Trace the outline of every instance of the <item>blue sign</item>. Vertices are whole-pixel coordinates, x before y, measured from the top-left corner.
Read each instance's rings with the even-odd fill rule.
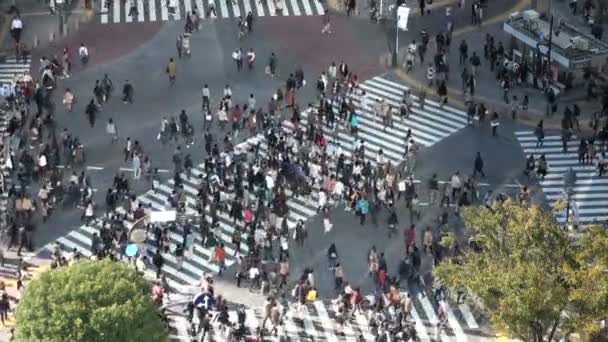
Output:
[[[211,294],[207,293],[200,293],[194,300],[194,304],[196,308],[207,310],[211,309],[215,303],[215,299],[214,298]]]
[[[126,247],[125,254],[129,257],[134,257],[138,252],[138,246],[135,244],[131,244]]]
[[[543,42],[545,37],[544,38],[544,33],[542,32],[540,32],[539,37],[539,41],[542,43]]]

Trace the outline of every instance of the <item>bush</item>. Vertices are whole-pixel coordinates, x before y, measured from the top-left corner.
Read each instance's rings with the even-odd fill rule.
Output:
[[[32,281],[26,289],[17,310],[17,341],[69,341],[73,342],[120,341],[169,341],[157,309],[151,298],[150,286],[146,280],[134,270],[123,264],[106,261],[84,261],[75,263],[67,267],[51,270],[42,274],[40,278]]]

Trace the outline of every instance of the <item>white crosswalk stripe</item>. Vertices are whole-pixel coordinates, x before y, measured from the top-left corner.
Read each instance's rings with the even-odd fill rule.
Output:
[[[334,301],[328,300],[319,300],[307,304],[300,311],[292,304],[282,320],[283,324],[279,326],[277,336],[265,336],[264,341],[311,341],[322,340],[330,342],[347,341],[355,341],[361,335],[365,341],[375,341],[376,337],[372,334],[370,317],[362,312],[355,313],[345,324],[340,324],[336,321],[337,313],[337,308]],[[474,336],[479,334],[479,327],[474,318],[467,319],[463,318],[462,308],[469,310],[467,305],[463,304],[453,307],[449,306],[447,327],[437,334],[436,327],[437,303],[432,303],[428,297],[415,296],[411,320],[414,325],[417,333],[418,341],[424,342],[437,341],[443,341],[447,342],[456,341],[466,342],[477,338],[469,338],[468,333]],[[263,318],[262,308],[248,309],[246,311],[245,327],[249,335],[254,334],[261,325]],[[226,335],[215,325],[209,340],[216,341],[226,340]],[[237,322],[237,311],[229,311],[230,319],[233,323]],[[175,340],[186,340],[189,336],[172,336]],[[419,311],[420,306],[428,308],[429,312]],[[271,329],[272,325],[269,320],[264,328]]]
[[[385,128],[380,117],[375,116],[372,109],[362,107],[360,96],[354,96],[349,97],[353,100],[359,120],[357,139],[365,140],[367,148],[365,152],[367,159],[375,161],[377,153],[381,149],[387,159],[395,165],[402,161],[406,145],[407,132],[411,129],[413,139],[422,146],[429,147],[467,126],[467,117],[465,112],[448,106],[439,107],[439,103],[427,99],[422,109],[418,97],[413,96],[414,102],[412,109],[413,113],[405,119],[400,118],[398,113],[393,114],[393,127]],[[405,85],[390,80],[381,76],[377,76],[360,84],[360,88],[364,90],[369,102],[383,99],[397,111],[400,106],[404,90],[408,89]],[[340,130],[333,131],[324,125],[324,130],[330,143],[334,145],[339,144],[346,156],[354,150],[355,138],[351,133]],[[301,126],[306,126],[309,111],[301,113]],[[293,123],[285,122],[284,126],[288,129],[294,129]]]
[[[198,233],[192,232],[195,236],[192,253],[185,257],[181,269],[175,257],[170,253],[163,253],[164,260],[163,273],[177,285],[191,285],[199,283],[202,276],[205,272],[219,272],[219,267],[213,260],[213,247],[204,247]],[[84,256],[91,256],[92,237],[95,233],[99,234],[100,223],[96,222],[90,226],[84,225],[55,241],[64,249],[70,251],[74,249],[81,252]],[[317,214],[317,202],[311,197],[299,197],[289,197],[287,203],[289,213],[286,219],[289,227],[294,227],[299,219],[304,221]],[[224,243],[227,254],[226,265],[228,267],[237,261],[235,247],[232,242],[232,237],[235,231],[235,226],[227,211],[218,211],[219,223],[219,229],[215,231],[218,239],[217,243]],[[141,203],[151,207],[153,211],[159,211],[172,209],[168,202],[173,189],[173,179],[166,183],[162,184],[155,191],[150,191],[138,197]],[[182,176],[187,207],[185,213],[195,213],[197,190],[199,183],[198,175],[204,172],[201,166],[192,169],[192,177],[188,179]],[[268,147],[260,136],[250,139],[238,145],[237,149],[245,149],[260,142],[260,154],[265,155]],[[181,231],[169,232],[169,237],[173,244],[183,243]],[[149,256],[156,252],[156,245],[150,233],[146,247]],[[246,253],[249,249],[244,242],[241,245],[241,252]],[[210,223],[212,218],[208,214],[207,219]],[[285,191],[288,196],[292,195],[290,191]],[[243,233],[243,241],[247,240]]]
[[[566,171],[572,168],[577,175],[571,204],[577,222],[586,223],[592,223],[596,221],[608,221],[608,180],[606,176],[600,177],[596,170],[595,163],[581,165],[578,158],[578,149],[580,142],[579,137],[572,137],[568,143],[568,151],[564,153],[560,135],[549,135],[545,136],[543,145],[537,147],[537,138],[533,131],[516,131],[515,135],[521,146],[526,157],[532,154],[537,158],[544,153],[547,164],[547,174],[544,180],[539,181],[547,200],[553,205],[558,199],[566,200],[563,177]],[[564,223],[566,219],[566,211],[557,213],[557,219],[560,223]],[[599,151],[599,145],[596,141],[596,152]]]
[[[23,76],[25,74],[29,74],[30,70],[31,59],[28,56],[27,58],[18,60],[14,57],[8,57],[5,61],[0,63],[0,85],[5,84],[11,84],[14,79],[16,74]]]
[[[105,8],[105,1],[101,1],[100,20],[101,24],[118,23],[153,22],[159,20],[164,21],[185,19],[186,13],[191,12],[195,5],[202,19],[210,17],[208,12],[211,7],[211,3],[215,4],[216,13],[218,18],[232,18],[245,17],[250,11],[255,16],[275,16],[279,15],[286,16],[319,16],[325,13],[323,5],[317,0],[177,0],[174,14],[170,15],[167,5],[167,0],[128,0],[122,5],[122,0],[111,0],[109,8]],[[128,15],[132,2],[139,12],[133,16]],[[277,13],[278,8],[282,8],[282,13]]]

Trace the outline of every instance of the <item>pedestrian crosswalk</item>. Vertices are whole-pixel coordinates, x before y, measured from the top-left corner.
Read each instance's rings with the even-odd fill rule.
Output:
[[[285,314],[282,320],[283,324],[279,326],[277,336],[265,336],[264,341],[278,342],[283,341],[356,341],[361,336],[366,341],[376,341],[372,320],[369,314],[363,311],[356,312],[343,324],[339,324],[337,319],[338,309],[334,300],[318,300],[299,308],[294,304],[290,304],[288,309],[282,310]],[[438,303],[432,298],[418,294],[413,296],[413,304],[410,321],[416,330],[418,337],[417,341],[451,341],[466,342],[477,338],[470,339],[469,335],[477,336],[480,332],[480,327],[468,304],[448,306],[448,317],[446,327],[438,330]],[[246,314],[245,326],[248,335],[253,335],[260,330],[264,317],[263,309],[249,307],[244,310]],[[174,341],[184,341],[199,340],[192,336],[184,335],[188,324],[184,317],[176,317],[171,320],[176,334],[172,336]],[[225,341],[229,333],[214,325],[213,330],[208,333],[209,341]],[[237,310],[229,311],[230,321],[234,323],[238,322]],[[268,331],[272,329],[272,325],[269,319],[264,327]]]
[[[389,79],[384,76],[378,76],[361,83],[359,87],[366,92],[367,104],[362,103],[361,96],[355,95],[350,96],[355,106],[359,121],[358,132],[356,136],[347,131],[333,130],[324,125],[324,129],[329,141],[335,145],[339,144],[345,154],[353,150],[357,138],[365,141],[366,148],[365,152],[366,158],[376,162],[378,150],[382,149],[384,156],[395,165],[402,161],[407,143],[405,139],[410,129],[414,140],[420,146],[429,147],[467,126],[467,117],[466,112],[447,106],[441,107],[438,102],[426,99],[422,108],[419,97],[413,95],[412,113],[405,119],[400,118],[398,111],[402,101],[404,91],[409,89],[406,85]],[[394,109],[393,120],[393,127],[384,127],[381,117],[376,116],[370,105],[381,98]],[[301,115],[303,125],[306,124],[309,112],[305,110]],[[287,122],[285,125],[294,127]]]
[[[20,75],[29,74],[31,61],[30,57],[25,57],[27,58],[17,60],[15,57],[7,57],[4,61],[0,63],[0,85],[7,84],[12,84],[14,79],[16,75]]]
[[[213,261],[213,246],[205,247],[199,234],[194,232],[195,238],[192,251],[189,256],[185,257],[180,268],[178,261],[171,253],[162,253],[165,261],[162,270],[173,287],[198,284],[204,273],[208,272],[219,273],[219,265]],[[90,225],[84,225],[62,237],[55,242],[66,251],[78,250],[84,256],[91,256],[92,238],[95,233],[99,235],[100,227],[100,222],[96,222]],[[228,267],[237,261],[235,246],[231,240],[236,227],[244,224],[238,222],[234,224],[228,213],[228,207],[219,213],[219,228],[215,232],[218,244],[223,242],[226,252],[226,266]],[[294,227],[298,220],[304,221],[317,214],[317,204],[312,197],[295,197],[287,190],[289,213],[287,219],[289,227]],[[170,210],[169,198],[172,194],[173,188],[173,180],[169,180],[154,191],[150,191],[138,197],[139,201],[145,205],[149,205],[153,211]],[[182,176],[187,205],[186,213],[195,213],[196,198],[198,190],[199,180],[198,176],[204,172],[201,166],[193,168],[191,177]],[[267,150],[267,144],[261,136],[255,136],[236,146],[236,150],[245,151],[248,147],[260,144],[260,154],[265,155]],[[172,243],[177,244],[183,242],[181,230],[168,233]],[[156,246],[150,233],[146,247],[147,253],[150,257],[156,252]],[[240,246],[242,253],[246,253],[248,249],[247,244],[243,242]],[[206,218],[210,223],[211,218],[208,214]],[[246,241],[245,234],[242,241]]]
[[[109,0],[101,2],[100,20],[102,24],[119,23],[153,22],[158,21],[178,21],[183,19],[195,8],[201,18],[233,18],[244,17],[251,11],[254,17],[275,16],[313,16],[322,15],[326,12],[320,0]],[[107,2],[108,8],[104,7]]]
[[[539,181],[547,200],[552,204],[559,200],[566,200],[563,176],[571,167],[576,174],[576,181],[571,198],[571,211],[574,215],[574,219],[581,223],[605,222],[608,218],[608,177],[599,177],[595,163],[582,165],[578,160],[578,147],[581,140],[577,137],[572,137],[568,143],[568,151],[564,153],[560,135],[546,135],[542,146],[537,146],[537,138],[533,131],[516,131],[515,135],[521,146],[526,157],[532,154],[537,158],[544,154],[547,164],[547,174],[544,180]],[[557,213],[557,220],[563,224],[566,220],[566,211]],[[600,145],[596,143],[596,152]]]

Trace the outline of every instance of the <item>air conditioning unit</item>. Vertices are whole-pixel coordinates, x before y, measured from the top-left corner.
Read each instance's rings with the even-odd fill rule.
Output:
[[[540,14],[537,12],[533,10],[527,10],[523,12],[523,19],[528,22],[537,20],[540,18]]]
[[[575,48],[579,50],[586,51],[588,51],[590,47],[589,40],[579,36],[571,38],[571,41]]]

